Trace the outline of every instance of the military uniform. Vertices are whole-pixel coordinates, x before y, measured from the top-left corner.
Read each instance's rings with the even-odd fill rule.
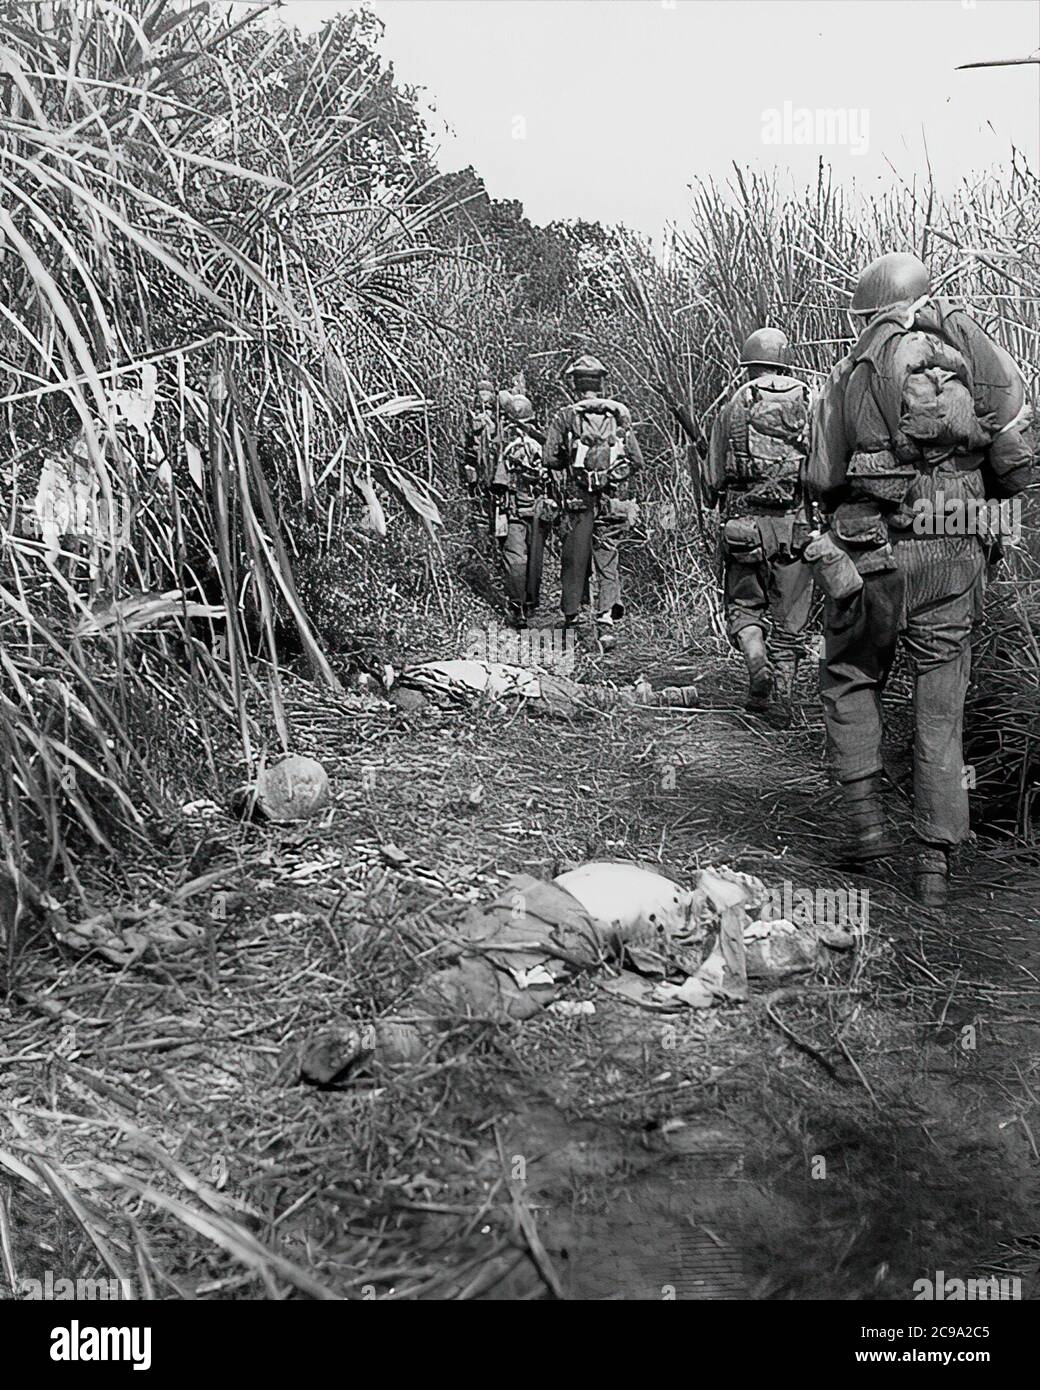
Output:
[[[775,689],[785,703],[790,697],[799,660],[805,655],[804,636],[812,601],[812,574],[802,555],[810,531],[802,499],[802,472],[808,448],[810,397],[807,385],[782,370],[788,340],[777,330],[760,330],[746,342],[741,363],[758,372],[732,396],[713,424],[704,476],[705,495],[710,504],[720,503],[722,515],[721,541],[726,629],[732,643],[744,651],[751,680],[748,708],[765,709]],[[754,354],[768,350],[773,361],[758,360]]]
[[[849,853],[860,860],[879,857],[892,849],[877,793],[882,764],[881,695],[901,637],[914,676],[914,822],[919,845],[914,879],[923,900],[938,902],[945,896],[946,851],[969,836],[969,811],[962,750],[963,707],[970,673],[970,635],[981,610],[987,554],[984,536],[945,534],[942,527],[919,528],[914,515],[952,498],[980,500],[1013,496],[1029,484],[1033,452],[1020,375],[1009,355],[951,300],[928,297],[928,271],[913,257],[891,255],[870,266],[861,280],[882,302],[847,358],[836,367],[821,393],[807,478],[830,518],[833,534],[862,576],[863,589],[842,600],[827,599],[821,688],[830,759],[841,783],[853,837]]]
[[[505,586],[512,619],[520,626],[537,609],[540,597],[545,544],[557,507],[543,463],[541,447],[519,423],[511,420],[505,425],[503,443],[491,488],[497,515],[504,521],[504,534],[500,537]],[[507,415],[528,419],[533,414],[525,398],[514,398],[513,408],[507,408]],[[516,410],[518,399],[527,409]]]
[[[470,501],[471,509],[477,519],[488,519],[488,505],[489,490],[495,469],[498,440],[498,415],[494,390],[490,380],[478,383],[478,395],[475,404],[467,408],[465,415],[460,479]]]
[[[600,635],[609,641],[613,624],[624,615],[619,567],[619,539],[632,524],[636,504],[623,495],[629,474],[642,466],[642,456],[627,407],[601,394],[606,369],[590,357],[576,362],[570,371],[578,396],[577,401],[558,410],[549,424],[542,456],[546,468],[562,475],[561,570],[563,615],[567,625],[576,623],[582,604],[589,601],[590,576],[594,570],[597,582],[596,620]],[[603,432],[605,441],[600,451],[594,442],[591,453],[583,459],[583,438],[598,430]]]

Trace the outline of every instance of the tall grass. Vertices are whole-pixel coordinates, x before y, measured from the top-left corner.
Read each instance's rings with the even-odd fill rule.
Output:
[[[75,880],[73,854],[81,836],[110,852],[119,835],[141,835],[166,796],[129,734],[142,708],[190,700],[198,740],[214,763],[214,721],[234,720],[245,760],[257,755],[256,699],[270,712],[281,744],[291,737],[281,708],[278,637],[288,626],[317,680],[338,681],[299,599],[290,558],[299,517],[341,515],[348,504],[377,524],[385,512],[376,485],[431,528],[440,520],[428,469],[412,470],[393,447],[398,423],[426,408],[413,344],[427,320],[407,294],[407,274],[437,253],[423,235],[441,209],[425,180],[389,163],[396,112],[351,23],[332,25],[316,41],[229,15],[221,6],[139,0],[117,7],[80,0],[65,5],[6,4],[0,12],[0,395],[6,437],[0,570],[0,849],[11,877],[57,867]]]
[[[281,664],[292,646],[319,682],[336,685],[336,669],[314,624],[315,596],[369,634],[345,633],[348,653],[375,641],[390,606],[449,607],[451,547],[464,536],[454,457],[463,405],[484,370],[506,383],[520,373],[543,416],[565,398],[560,371],[575,351],[594,349],[613,366],[612,389],[631,403],[647,458],[643,522],[625,551],[633,593],[663,610],[682,634],[719,624],[713,589],[714,524],[700,497],[698,452],[748,331],[766,321],[788,329],[799,367],[814,378],[828,371],[848,340],[844,308],[858,267],[883,249],[916,248],[1025,364],[1035,362],[1039,325],[1038,179],[1014,153],[1002,175],[969,180],[951,199],[911,184],[868,202],[846,196],[824,173],[804,192],[738,169],[727,187],[697,182],[689,221],[657,256],[633,234],[577,224],[546,229],[566,271],[555,290],[544,266],[523,267],[475,232],[433,173],[415,103],[379,62],[372,19],[342,16],[311,38],[217,6],[162,0],[0,6],[0,405],[6,437],[0,467],[0,849],[8,877],[26,889],[57,871],[74,883],[82,845],[113,852],[187,791],[185,761],[161,745],[174,729],[217,782],[229,757],[247,764],[293,737],[281,702]],[[1011,584],[1029,583],[1035,556],[1013,555]]]

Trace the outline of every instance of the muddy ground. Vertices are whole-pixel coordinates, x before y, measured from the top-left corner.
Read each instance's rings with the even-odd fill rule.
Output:
[[[186,1298],[272,1298],[907,1299],[930,1276],[1019,1278],[1022,1298],[1037,1297],[1040,1104],[1040,869],[1036,853],[1006,840],[980,840],[961,856],[948,909],[925,911],[908,898],[906,863],[886,864],[868,879],[837,868],[836,794],[823,771],[819,711],[808,672],[790,729],[742,713],[740,670],[716,642],[661,658],[662,634],[633,622],[616,653],[583,662],[585,680],[699,679],[704,709],[633,709],[550,722],[530,708],[395,711],[321,697],[299,682],[289,705],[298,748],[322,758],[333,780],[334,805],[320,821],[287,829],[242,825],[223,813],[177,827],[157,864],[131,862],[95,889],[100,898],[177,910],[205,927],[195,953],[125,967],[62,952],[39,925],[21,952],[16,988],[0,1012],[0,1181],[5,1297],[48,1269],[83,1277],[118,1271],[140,1296]],[[595,1013],[570,1018],[551,1013],[509,1028],[463,1021],[420,1060],[393,1068],[376,1062],[330,1091],[301,1085],[298,1064],[307,1039],[330,1023],[400,1012],[468,908],[519,870],[546,877],[587,858],[640,859],[684,880],[700,865],[727,863],[777,884],[869,890],[869,925],[858,951],[782,993],[676,1017],[647,1014],[603,993],[596,975],[576,980],[566,997],[593,1001]],[[906,798],[891,791],[893,819],[908,832]]]

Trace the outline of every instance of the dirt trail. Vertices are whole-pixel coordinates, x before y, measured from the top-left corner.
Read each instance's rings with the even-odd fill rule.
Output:
[[[321,700],[304,684],[289,693],[295,747],[322,758],[334,783],[335,805],[321,824],[267,829],[218,818],[166,850],[159,871],[169,883],[211,874],[228,892],[218,921],[191,899],[206,926],[206,959],[120,972],[100,961],[60,961],[44,940],[26,950],[22,995],[10,1001],[0,1093],[16,1151],[38,1153],[80,1188],[99,1228],[147,1238],[139,1262],[161,1296],[243,1298],[286,1295],[395,1298],[911,1298],[915,1280],[932,1276],[1021,1278],[1022,1297],[1037,1296],[1040,971],[1037,858],[991,844],[960,865],[948,911],[924,912],[908,899],[901,865],[852,882],[869,893],[869,927],[861,950],[767,1007],[765,997],[679,1017],[650,1015],[602,992],[594,976],[579,977],[567,993],[595,1004],[592,1015],[545,1014],[511,1029],[464,1022],[414,1065],[371,1069],[331,1092],[300,1085],[300,1048],[328,1023],[398,1013],[468,909],[520,870],[549,878],[567,864],[595,858],[644,860],[682,880],[703,864],[724,862],[794,888],[849,887],[849,875],[826,866],[836,850],[835,794],[822,771],[818,708],[806,682],[804,717],[784,731],[742,715],[737,665],[712,650],[674,658],[668,679],[703,670],[704,710],[625,709],[561,722],[498,706],[404,713]],[[8,1194],[19,1274],[98,1272],[90,1231],[47,1197],[46,1185],[15,1182]],[[664,674],[660,634],[635,627],[620,650],[581,673],[590,680]],[[157,881],[136,864],[103,901],[155,894]],[[183,1217],[184,1204],[201,1202],[225,1224],[222,1246]],[[893,792],[893,818],[906,829],[906,807]],[[272,1260],[242,1253],[257,1239]],[[143,1216],[135,1192],[156,1192]]]
[[[897,864],[853,883],[871,896],[868,941],[851,979],[838,975],[776,1005],[800,1049],[767,1018],[762,1002],[664,1023],[590,992],[598,1013],[570,1026],[555,1020],[527,1025],[521,1042],[523,1083],[511,1080],[496,1101],[501,1153],[523,1173],[523,1199],[538,1216],[539,1235],[567,1296],[601,1298],[847,1297],[908,1298],[921,1277],[1018,1277],[1025,1298],[1037,1296],[1038,1037],[1037,868],[1024,877],[983,847],[962,863],[948,910],[927,913],[906,898],[904,868]],[[809,688],[805,722],[783,733],[731,712],[634,712],[613,721],[611,770],[621,789],[608,799],[612,855],[658,857],[679,876],[701,863],[723,861],[797,888],[848,886],[848,875],[825,866],[837,846],[834,795],[821,770]],[[736,684],[729,670],[706,698],[731,705]],[[907,830],[906,809],[893,794],[893,818]]]
[[[529,1199],[541,1209],[546,1250],[566,1272],[563,1285],[572,1297],[619,1298],[833,1297],[908,1298],[921,1277],[1020,1277],[1022,1298],[1037,1296],[1037,1155],[1040,974],[1036,866],[1024,877],[981,848],[965,862],[946,912],[924,912],[906,898],[900,865],[854,883],[870,894],[869,938],[853,980],[829,980],[834,992],[796,996],[776,1007],[794,1034],[830,1062],[835,1076],[773,1028],[760,998],[712,1020],[679,1020],[676,1039],[648,1020],[613,1020],[612,1063],[660,1075],[645,1097],[600,1108],[594,1125],[579,1119],[584,1102],[556,1080],[544,1088],[557,1104],[514,1117],[510,1152],[537,1152]],[[662,857],[677,867],[721,858],[775,883],[783,878],[802,888],[843,885],[844,875],[822,867],[834,850],[833,795],[819,771],[819,734],[810,726],[781,734],[727,713],[634,717],[678,775],[667,793],[642,778],[633,813],[659,829]],[[905,831],[905,807],[893,811]]]
[[[770,1018],[760,995],[745,1005],[663,1020],[608,998],[587,980],[570,991],[595,1002],[595,1015],[571,1020],[546,1015],[494,1040],[474,1095],[460,1074],[439,1124],[479,1138],[471,1173],[530,1216],[550,1274],[534,1258],[493,1282],[483,1296],[688,1297],[908,1298],[915,1280],[933,1275],[1019,1277],[1024,1297],[1036,1296],[1038,1090],[1037,869],[1017,876],[998,854],[978,848],[961,867],[947,911],[924,912],[906,896],[905,865],[886,866],[872,879],[826,867],[837,849],[836,794],[822,770],[822,742],[811,684],[802,686],[803,716],[787,731],[742,715],[738,671],[707,656],[676,665],[710,670],[701,690],[712,708],[691,712],[639,709],[564,726],[487,709],[468,716],[420,716],[387,737],[384,778],[374,823],[418,864],[477,865],[488,872],[553,874],[565,863],[599,856],[658,862],[680,880],[702,864],[724,862],[797,889],[856,887],[869,893],[869,930],[859,960],[779,1002]],[[636,636],[586,677],[622,679],[649,669],[659,645]],[[480,1238],[458,1241],[452,1259],[480,1259]],[[420,1248],[444,1238],[436,1218],[415,1237]],[[892,817],[907,832],[907,808],[893,792]],[[479,802],[462,811],[466,788],[479,786]]]

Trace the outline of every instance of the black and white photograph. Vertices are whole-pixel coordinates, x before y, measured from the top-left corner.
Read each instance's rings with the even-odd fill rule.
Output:
[[[727,1303],[700,1332],[764,1370],[793,1339],[800,1371],[900,1363],[1011,1366],[1025,1304],[1040,1297],[1040,469],[1034,414],[1040,382],[1040,0],[0,0],[0,1336],[43,1375],[304,1371],[303,1348],[372,1342],[381,1324],[260,1311],[268,1303]],[[678,1325],[664,1306],[644,1328],[655,1339]]]

